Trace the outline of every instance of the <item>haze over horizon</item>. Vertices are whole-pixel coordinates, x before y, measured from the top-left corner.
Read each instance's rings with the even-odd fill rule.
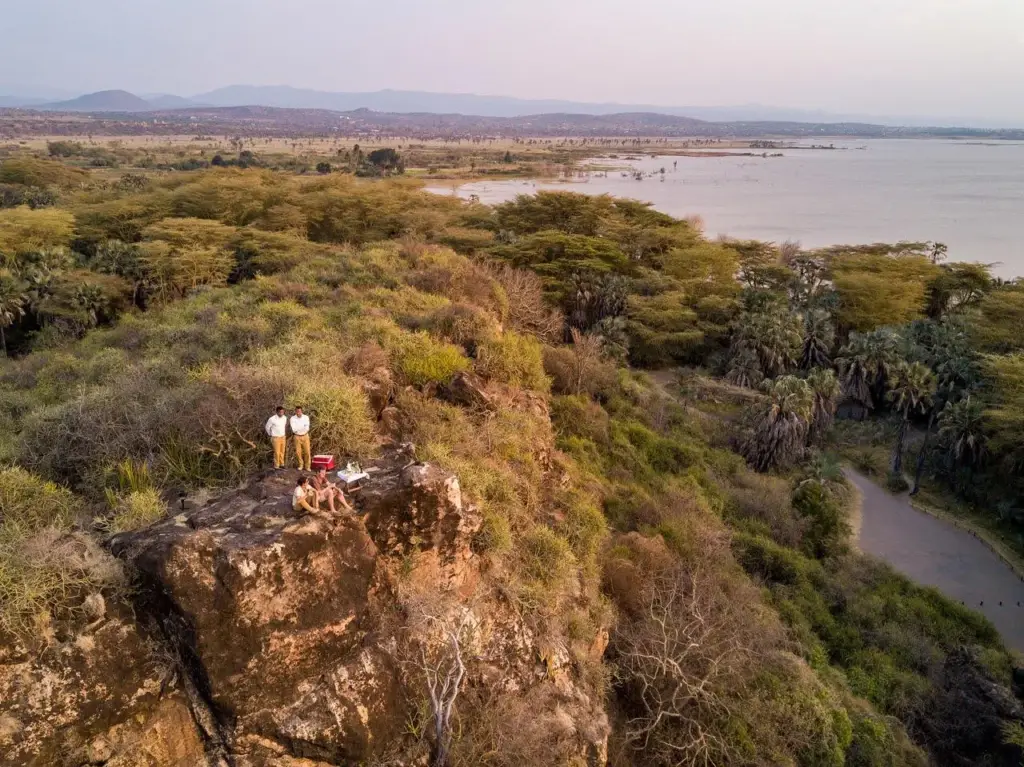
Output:
[[[1016,0],[905,0],[899,4],[866,0],[855,5],[835,0],[788,0],[770,7],[752,0],[726,0],[699,6],[663,0],[526,0],[498,7],[463,0],[350,2],[294,0],[285,7],[274,0],[181,0],[172,4],[105,0],[82,4],[61,0],[40,0],[32,5],[6,8],[2,23],[5,45],[0,49],[1,87],[37,88],[43,96],[121,88],[140,94],[163,93],[191,96],[231,84],[285,85],[329,91],[408,90],[663,106],[763,104],[847,114],[933,116],[1022,126],[1024,117],[1024,4]],[[14,82],[28,60],[33,62],[31,79]]]

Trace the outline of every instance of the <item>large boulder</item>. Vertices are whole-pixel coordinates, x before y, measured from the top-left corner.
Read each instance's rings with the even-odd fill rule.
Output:
[[[146,611],[161,625],[167,639],[192,672],[216,722],[216,736],[225,751],[244,754],[252,749],[283,748],[288,754],[333,762],[357,762],[368,757],[375,741],[388,740],[401,731],[405,713],[392,657],[368,638],[374,629],[371,605],[377,549],[360,520],[350,515],[299,516],[292,511],[289,500],[296,472],[271,474],[202,508],[114,540],[111,549],[134,564],[144,579]]]

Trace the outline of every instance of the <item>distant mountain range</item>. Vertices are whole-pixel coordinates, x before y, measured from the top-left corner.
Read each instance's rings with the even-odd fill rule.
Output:
[[[563,100],[531,99],[498,96],[391,90],[368,92],[331,92],[280,86],[233,85],[185,98],[169,94],[139,96],[123,90],[106,90],[61,101],[24,95],[0,96],[0,108],[22,107],[45,110],[95,112],[138,112],[205,107],[261,106],[297,109],[321,109],[342,112],[364,109],[392,113],[422,113],[474,115],[486,117],[519,117],[542,114],[580,114],[597,116],[627,113],[651,113],[719,122],[869,123],[892,126],[923,127],[927,126],[950,127],[1011,128],[1010,124],[999,121],[969,120],[962,118],[902,118],[749,105],[716,107],[698,106],[664,106],[645,104],[594,103]],[[26,88],[16,92],[26,94]]]
[[[0,136],[52,135],[195,135],[379,137],[383,136],[428,139],[472,138],[481,136],[530,137],[582,137],[775,138],[824,140],[830,137],[886,138],[959,137],[1024,140],[1024,130],[899,127],[859,123],[823,123],[764,121],[708,121],[650,112],[628,112],[605,115],[570,113],[547,113],[510,117],[424,112],[381,112],[363,108],[347,111],[262,106],[155,108],[158,97],[141,101],[149,107],[142,111],[102,111],[102,105],[138,108],[139,97],[119,92],[65,102],[60,111],[35,111],[28,121],[20,110],[0,110]],[[69,120],[67,109],[84,110]]]

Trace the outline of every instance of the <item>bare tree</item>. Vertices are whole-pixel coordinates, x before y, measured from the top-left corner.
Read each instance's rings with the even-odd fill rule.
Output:
[[[405,602],[409,618],[407,627],[410,649],[405,664],[424,684],[429,698],[434,737],[434,751],[432,761],[433,767],[447,767],[449,763],[452,734],[452,717],[456,702],[461,692],[466,673],[465,658],[476,631],[476,620],[473,611],[464,605],[450,605],[439,594],[432,599],[423,594]]]
[[[732,715],[730,701],[741,686],[752,661],[753,647],[741,606],[734,608],[719,575],[700,566],[690,569],[676,565],[645,576],[631,614],[621,621],[612,640],[619,682],[632,715],[627,724],[626,738],[645,755],[645,763],[676,767],[717,764],[727,761],[732,751],[727,725]]]
[[[565,320],[561,312],[549,306],[544,297],[542,282],[538,276],[532,272],[505,265],[489,265],[488,270],[493,278],[502,286],[508,298],[508,320],[511,327],[518,331],[532,334],[547,342],[556,342],[561,340]]]
[[[572,376],[573,382],[573,392],[577,394],[587,390],[587,380],[591,372],[602,363],[603,354],[601,338],[596,335],[582,333],[576,328],[571,329],[573,360]]]

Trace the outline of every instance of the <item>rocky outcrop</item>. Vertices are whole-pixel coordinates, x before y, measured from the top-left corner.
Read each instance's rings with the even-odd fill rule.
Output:
[[[409,722],[421,715],[427,697],[425,659],[448,663],[450,626],[458,624],[459,651],[465,664],[464,697],[485,700],[492,694],[533,696],[551,709],[536,712],[536,721],[558,721],[558,737],[592,764],[602,764],[607,728],[602,701],[589,698],[565,649],[539,637],[489,583],[471,543],[481,521],[475,509],[464,504],[457,478],[437,467],[416,462],[407,448],[395,450],[368,468],[371,477],[354,497],[358,513],[298,515],[289,506],[295,472],[273,472],[201,506],[111,541],[110,550],[138,571],[137,624],[116,624],[125,636],[109,643],[116,655],[93,665],[90,679],[68,677],[67,688],[80,687],[79,698],[66,697],[68,718],[101,709],[109,719],[73,744],[82,758],[64,763],[262,765],[359,765],[385,756],[392,765],[427,764],[432,738],[410,731]],[[164,742],[182,750],[149,761],[118,761],[131,738],[155,754]],[[125,700],[115,704],[103,697],[98,680],[117,678]],[[36,736],[34,743],[67,741],[67,720]],[[141,672],[152,667],[154,643],[166,662],[149,676]],[[40,707],[22,718],[36,722],[46,715]],[[54,659],[54,667],[75,668],[68,660]]]

